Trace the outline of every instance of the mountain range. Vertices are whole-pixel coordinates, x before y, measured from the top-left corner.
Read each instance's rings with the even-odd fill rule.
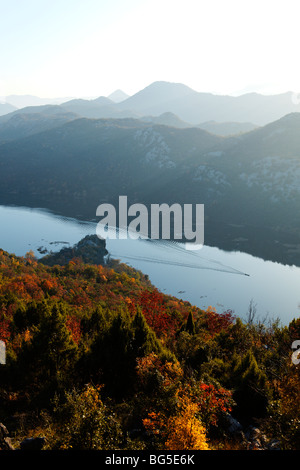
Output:
[[[159,115],[165,112],[171,112],[177,115],[181,119],[194,125],[211,120],[219,122],[250,122],[259,126],[264,125],[280,118],[288,113],[300,111],[300,103],[295,98],[293,93],[289,92],[282,94],[266,96],[255,93],[251,93],[235,97],[233,96],[224,96],[197,92],[186,86],[185,85],[165,82],[155,82],[126,100],[119,104],[121,110],[130,109],[143,115]]]
[[[80,117],[74,113],[68,112],[58,106],[53,106],[45,105],[45,106],[26,108],[21,109],[9,114],[0,117],[0,144],[32,135],[47,130],[57,127],[69,121],[76,119]]]
[[[0,118],[0,203],[44,207],[64,215],[96,221],[96,207],[104,201],[117,205],[119,195],[127,195],[129,204],[139,202],[148,205],[155,203],[205,204],[205,243],[227,249],[244,251],[266,258],[290,264],[300,264],[300,215],[298,210],[300,203],[300,113],[291,113],[271,123],[248,132],[226,137],[218,136],[197,127],[175,127],[147,120],[129,118],[115,119],[94,119],[82,118],[61,106],[47,106],[42,108],[24,109]],[[167,120],[175,116],[166,115]]]
[[[45,102],[34,102],[30,104],[58,104],[66,110],[87,118],[142,118],[146,116],[157,117],[166,113],[175,114],[179,120],[186,122],[190,126],[199,126],[199,124],[214,121],[218,123],[236,123],[251,124],[252,128],[265,125],[279,119],[287,114],[300,111],[300,105],[299,101],[293,91],[275,95],[263,95],[256,93],[250,93],[239,96],[218,95],[210,93],[198,92],[183,84],[159,81],[153,83],[131,96],[126,95],[123,91],[117,90],[107,97],[101,96],[95,99],[77,99],[65,100],[61,99]],[[4,112],[0,106],[0,114],[4,114]],[[14,109],[4,111],[7,113]]]

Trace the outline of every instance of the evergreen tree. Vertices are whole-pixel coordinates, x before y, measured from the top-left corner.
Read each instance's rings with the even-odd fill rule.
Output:
[[[96,337],[91,347],[89,358],[89,367],[94,380],[99,383],[105,383],[107,391],[113,395],[121,396],[128,390],[132,377],[131,377],[134,361],[132,346],[134,335],[130,323],[130,319],[128,314],[121,311],[115,315],[110,326],[105,330],[101,331]]]
[[[55,304],[51,307],[44,303],[42,307],[43,309],[43,318],[39,327],[35,327],[32,339],[29,343],[24,343],[17,361],[17,369],[22,370],[21,376],[23,377],[25,386],[35,384],[35,389],[37,393],[52,390],[66,386],[70,374],[77,358],[77,348],[66,325],[66,309],[62,303]]]
[[[250,349],[242,358],[236,359],[236,363],[233,370],[233,382],[235,386],[235,390],[233,396],[234,401],[237,403],[236,411],[238,414],[240,419],[247,422],[254,418],[256,418],[264,416],[268,402],[268,396],[267,379],[266,375],[259,367],[255,357]]]
[[[186,324],[185,329],[189,334],[194,335],[195,333],[195,325],[193,317],[192,312],[190,311],[188,316]]]
[[[98,334],[91,347],[89,363],[88,367],[92,374],[93,380],[99,383],[104,383],[108,392],[113,395],[119,397],[124,396],[132,390],[135,384],[136,374],[137,358],[143,357],[153,352],[162,355],[166,353],[160,342],[145,320],[144,316],[139,309],[133,319],[129,316],[128,312],[120,311],[114,317],[109,327]]]
[[[162,347],[153,330],[151,330],[146,321],[144,316],[140,310],[138,310],[132,322],[132,328],[134,333],[133,346],[133,350],[135,358],[145,356],[153,352],[158,354],[162,352]]]

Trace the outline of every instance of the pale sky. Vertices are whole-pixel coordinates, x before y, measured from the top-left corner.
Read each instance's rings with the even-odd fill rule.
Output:
[[[44,98],[67,97],[88,97],[107,96],[118,88],[131,95],[155,81],[166,81],[183,83],[198,91],[226,94],[240,94],[253,91],[265,94],[289,91],[300,92],[300,57],[299,42],[300,0],[84,0],[0,0],[0,96],[4,97],[13,94],[31,94]]]

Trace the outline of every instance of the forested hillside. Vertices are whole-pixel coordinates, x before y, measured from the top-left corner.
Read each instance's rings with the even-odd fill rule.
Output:
[[[85,263],[78,250],[74,259],[56,258],[56,264],[35,259],[32,252],[21,258],[1,250],[0,255],[0,339],[6,343],[6,364],[0,364],[0,420],[9,431],[12,447],[18,448],[25,438],[41,436],[44,449],[139,449],[152,450],[257,449],[296,449],[300,437],[299,366],[291,362],[291,344],[300,336],[300,321],[295,319],[288,327],[282,327],[277,323],[263,324],[250,315],[246,324],[229,311],[217,315],[213,306],[204,311],[176,298],[162,294],[150,282],[147,276],[115,260],[110,260],[108,265]]]

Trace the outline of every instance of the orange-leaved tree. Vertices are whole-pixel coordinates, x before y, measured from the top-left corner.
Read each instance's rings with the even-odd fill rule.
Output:
[[[159,413],[150,413],[147,418],[143,420],[144,427],[155,434],[160,436],[162,443],[163,449],[168,450],[209,450],[209,447],[206,436],[206,431],[200,420],[197,417],[198,411],[198,405],[192,402],[189,397],[185,396],[178,402],[178,414],[167,417]]]

